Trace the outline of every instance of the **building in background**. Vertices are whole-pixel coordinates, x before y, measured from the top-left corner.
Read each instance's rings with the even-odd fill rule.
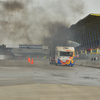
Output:
[[[84,18],[76,23],[76,24],[71,26],[70,29],[75,38],[73,38],[73,41],[77,42],[82,45],[80,45],[80,46],[75,49],[79,51],[79,53],[87,54],[85,53],[100,53],[100,14],[90,14]]]

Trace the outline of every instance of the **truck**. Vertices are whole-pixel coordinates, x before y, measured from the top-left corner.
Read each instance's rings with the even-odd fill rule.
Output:
[[[74,60],[75,55],[75,51],[74,47],[60,46],[56,46],[55,49],[54,55],[51,56],[50,60],[50,64],[63,65],[73,66],[75,63],[75,58]]]

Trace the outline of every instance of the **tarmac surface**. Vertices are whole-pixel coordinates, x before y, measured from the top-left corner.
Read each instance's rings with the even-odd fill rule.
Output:
[[[100,100],[100,87],[82,86],[74,86],[70,85],[58,84],[29,84],[31,85],[27,84],[29,85],[21,85],[7,86],[3,86],[1,87],[0,85],[0,100]]]
[[[42,60],[37,62],[37,61],[38,60],[34,61],[34,65],[28,66],[27,65],[29,64],[26,64],[25,68],[23,65],[21,66],[14,64],[17,66],[0,66],[0,100],[99,100],[100,96],[100,69],[98,68],[93,68],[84,66],[80,66],[76,65],[73,67],[67,66],[63,66],[49,65],[49,64],[48,60]],[[24,62],[28,63],[27,61]],[[7,64],[7,61],[6,62]]]
[[[98,68],[94,68],[81,66],[75,65],[74,67],[68,66],[59,66],[47,64],[44,62],[48,62],[49,64],[48,60],[41,60],[40,63],[36,61],[34,61],[34,65],[28,66],[27,64],[27,68],[25,65],[25,67],[19,66],[18,67],[16,66],[12,67],[14,66],[9,67],[11,66],[0,66],[0,85],[3,86],[13,85],[28,84],[37,84],[35,83],[40,84],[63,84],[78,85],[95,86],[100,86],[100,69]],[[26,61],[25,59],[26,63],[29,63]]]

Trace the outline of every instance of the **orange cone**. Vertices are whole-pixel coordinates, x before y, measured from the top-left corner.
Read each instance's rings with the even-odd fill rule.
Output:
[[[30,58],[28,58],[28,62],[30,63]]]
[[[33,57],[31,63],[31,64],[35,64],[33,62]]]

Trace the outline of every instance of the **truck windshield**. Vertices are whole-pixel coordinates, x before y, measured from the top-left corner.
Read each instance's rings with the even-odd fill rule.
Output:
[[[72,56],[74,54],[71,52],[60,52],[60,56]]]

